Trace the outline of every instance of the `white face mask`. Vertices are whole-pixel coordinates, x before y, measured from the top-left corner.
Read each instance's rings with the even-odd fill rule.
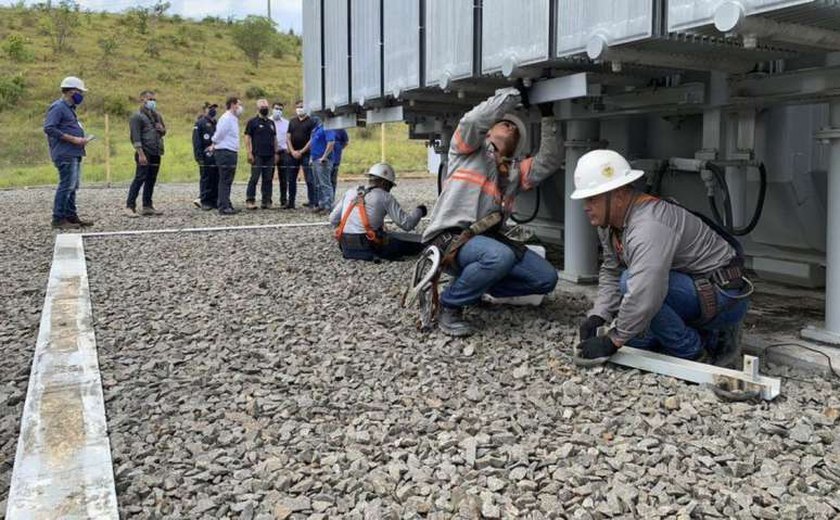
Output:
[[[276,121],[277,120],[281,119],[283,113],[281,109],[274,109],[273,112],[273,117]]]
[[[240,105],[239,107],[238,105],[234,111],[234,113],[237,117],[241,116],[241,115],[243,111],[243,107]]]
[[[297,107],[296,109],[296,113],[298,117],[302,117],[306,114],[305,110],[301,107]]]

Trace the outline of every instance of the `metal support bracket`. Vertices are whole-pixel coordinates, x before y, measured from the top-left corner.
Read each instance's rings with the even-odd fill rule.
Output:
[[[373,124],[395,122],[400,122],[404,121],[404,113],[402,105],[393,107],[370,110],[368,110],[366,120],[368,124]]]
[[[354,128],[357,126],[357,118],[356,114],[347,114],[349,115],[344,115],[326,118],[324,122],[324,129],[331,130]]]
[[[744,356],[744,371],[739,371],[672,357],[666,355],[625,346],[617,351],[609,360],[610,363],[656,373],[700,384],[708,384],[724,388],[729,391],[758,392],[761,398],[765,400],[772,400],[780,394],[781,386],[781,380],[760,375],[758,358],[751,356]]]
[[[528,93],[530,103],[537,104],[590,96],[599,96],[601,93],[599,85],[588,85],[588,75],[585,73],[579,73],[547,80],[536,82],[531,88]]]

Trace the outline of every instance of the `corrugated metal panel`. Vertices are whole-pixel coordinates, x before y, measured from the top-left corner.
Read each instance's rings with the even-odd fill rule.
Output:
[[[473,10],[474,0],[426,0],[426,86],[443,86],[450,80],[472,77],[474,41]]]
[[[557,54],[561,57],[585,52],[587,44],[594,36],[602,36],[610,46],[641,40],[652,36],[654,20],[654,0],[557,0]]]
[[[518,2],[511,2],[507,0],[484,0],[482,20],[482,71],[486,73],[499,72],[503,67],[508,68],[513,63],[520,66],[544,61],[549,58],[549,39],[550,21],[549,0],[522,0]]]
[[[686,30],[713,23],[713,19],[716,11],[727,0],[669,0],[668,5],[668,30],[672,32]],[[756,14],[807,4],[824,4],[819,0],[738,0],[747,15]]]
[[[303,51],[304,87],[304,107],[308,112],[323,110],[321,71],[321,41],[320,18],[320,0],[303,2],[303,10],[302,14],[304,43]]]
[[[348,55],[349,57],[348,40],[348,25],[349,19],[348,0],[326,0],[324,6],[324,19],[325,73],[325,97],[324,102],[327,109],[333,110],[337,107],[349,104],[350,98],[350,85]]]
[[[420,21],[419,0],[384,0],[384,43],[385,49],[384,70],[385,93],[396,97],[404,91],[418,88],[420,84],[420,35],[419,31]]]
[[[362,105],[369,100],[381,97],[381,82],[382,66],[380,50],[380,25],[381,15],[380,10],[381,0],[353,0],[351,12],[352,64],[351,68],[352,76],[352,100]]]

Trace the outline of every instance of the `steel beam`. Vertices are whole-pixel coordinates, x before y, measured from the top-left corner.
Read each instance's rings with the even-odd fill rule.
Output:
[[[367,116],[366,118],[367,124],[374,124],[394,122],[400,122],[404,121],[404,110],[402,106],[393,107],[370,110],[367,111]]]
[[[356,114],[348,114],[327,118],[324,120],[324,129],[331,130],[354,128],[357,126],[357,118]]]
[[[579,73],[547,80],[540,81],[533,84],[528,93],[529,103],[536,104],[592,96],[598,96],[602,93],[599,85],[590,85],[587,73]]]
[[[733,80],[730,89],[731,94],[730,101],[734,104],[767,104],[771,102],[811,103],[817,100],[840,95],[840,67],[834,66],[826,66],[769,75],[765,77],[755,77]]]
[[[625,346],[608,359],[610,363],[656,373],[700,384],[708,384],[721,387],[729,391],[759,392],[760,397],[765,400],[773,400],[780,394],[781,382],[777,379],[759,375],[758,370],[758,359],[751,356],[744,356],[744,371],[731,370],[693,361],[685,360],[666,355]]]

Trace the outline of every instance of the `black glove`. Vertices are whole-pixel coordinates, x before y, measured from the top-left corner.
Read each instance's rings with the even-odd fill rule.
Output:
[[[426,216],[428,214],[428,210],[426,206],[424,205],[420,205],[416,207],[421,211],[421,218]]]
[[[578,344],[577,349],[577,356],[586,359],[593,359],[604,358],[612,356],[618,349],[608,336],[601,336],[588,339]]]
[[[596,336],[598,328],[606,323],[606,320],[597,315],[591,315],[580,325],[579,334],[580,341],[584,341]]]
[[[530,102],[528,93],[529,89],[525,86],[522,77],[516,81],[515,86],[519,91],[520,93],[521,102],[523,106],[526,110],[530,108]]]

